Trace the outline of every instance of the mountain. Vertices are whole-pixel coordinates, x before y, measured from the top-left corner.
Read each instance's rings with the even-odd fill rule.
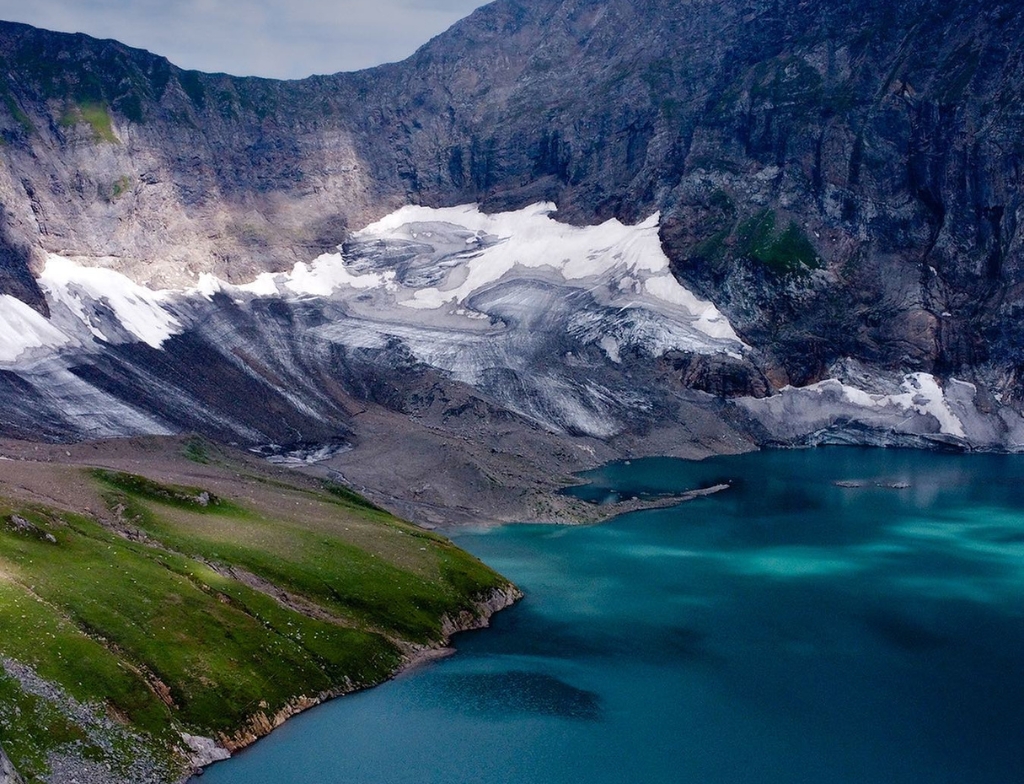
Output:
[[[67,762],[50,780],[172,780],[186,763],[247,742],[299,706],[380,678],[452,629],[515,598],[509,586],[432,535],[394,520],[374,503],[426,527],[479,520],[581,521],[641,504],[595,509],[558,492],[584,467],[638,455],[704,456],[772,445],[851,443],[1024,451],[1024,257],[1020,240],[1024,7],[1008,0],[862,0],[497,0],[396,65],[288,82],[184,71],[158,56],[116,43],[0,22],[0,438],[0,556],[0,586],[11,595],[0,698],[20,720],[4,730],[0,782]],[[106,613],[141,583],[158,606],[199,603],[221,619],[222,643],[192,651],[244,662],[207,689],[181,668],[144,607]],[[348,646],[289,636],[296,627],[366,632],[373,671],[338,659]],[[354,596],[320,595],[368,559],[401,598]],[[260,686],[256,665],[270,648],[236,648],[275,634],[289,641],[291,676]],[[403,540],[393,575],[376,558],[375,537]],[[135,762],[110,758],[113,742],[135,744]],[[309,476],[285,476],[265,462],[302,467]],[[41,653],[38,630],[50,624],[54,645]],[[292,549],[316,533],[310,559]],[[146,735],[129,738],[119,716]]]
[[[443,519],[453,505],[474,514],[541,517],[564,473],[610,458],[647,453],[704,454],[770,445],[841,441],[1011,449],[1024,445],[1021,399],[1021,244],[1018,236],[1023,12],[1015,2],[871,0],[850,7],[811,0],[535,0],[500,0],[475,12],[401,64],[289,82],[182,71],[159,57],[114,43],[2,24],[0,291],[8,334],[32,336],[8,345],[0,376],[8,406],[0,426],[10,436],[61,440],[191,430],[304,460],[326,444],[334,469],[418,519]],[[567,257],[535,254],[601,254],[605,235],[643,244],[642,269],[627,248],[578,274]],[[503,254],[494,248],[519,248],[501,275],[467,288],[460,277]],[[438,476],[421,465],[442,443],[453,454],[451,476]],[[576,226],[577,240],[555,239]]]

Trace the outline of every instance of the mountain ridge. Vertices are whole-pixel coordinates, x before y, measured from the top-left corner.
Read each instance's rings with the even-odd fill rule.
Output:
[[[475,203],[492,215],[554,201],[560,221],[597,227],[610,217],[635,225],[657,212],[662,249],[682,286],[720,309],[747,348],[737,357],[683,352],[639,358],[643,372],[613,367],[614,388],[661,396],[793,399],[793,388],[816,411],[797,434],[773,413],[775,404],[744,403],[738,417],[751,444],[805,442],[846,426],[849,407],[899,406],[923,372],[990,424],[968,431],[967,446],[1014,448],[1024,344],[1019,317],[1024,269],[1019,232],[1023,62],[1014,44],[1024,32],[1024,12],[1010,2],[870,2],[852,10],[816,0],[626,1],[620,0],[500,0],[473,13],[404,61],[362,71],[287,82],[182,71],[158,56],[102,41],[13,26],[0,27],[3,86],[0,97],[0,201],[4,205],[0,289],[47,313],[50,304],[36,281],[49,254],[116,271],[152,288],[193,289],[207,272],[233,285],[291,269],[348,245],[356,230],[408,203],[436,207]],[[168,343],[175,358],[126,345],[70,364],[79,379],[122,396],[140,393],[139,373],[202,362],[212,385],[184,391],[224,407],[214,388],[242,389],[280,411],[294,395],[281,379],[338,378],[338,358],[288,359],[289,375],[273,374],[251,357],[229,369],[211,339],[190,333]],[[377,360],[396,363],[386,383],[365,357],[344,359],[344,394],[358,401],[387,385],[386,404],[405,411],[418,396],[417,363],[389,348]],[[288,418],[303,442],[349,437],[351,403],[333,401],[319,426],[296,408]],[[254,302],[252,314],[221,315],[221,329],[266,330],[273,308]],[[587,370],[565,366],[557,372],[583,399]],[[380,241],[424,261],[430,254],[407,238],[387,237]],[[254,406],[231,412],[236,434],[253,432]],[[316,308],[274,305],[300,325]],[[149,391],[149,413],[181,408]],[[257,414],[264,437],[277,441],[283,430]],[[3,381],[16,397],[28,377],[14,373]],[[273,345],[298,345],[275,324]],[[371,264],[364,248],[342,263]],[[67,437],[66,424],[56,424],[48,437]],[[990,419],[1006,407],[1010,420]]]
[[[1023,67],[1008,45],[1023,22],[1013,4],[941,3],[871,3],[854,13],[817,2],[644,3],[602,2],[508,2],[485,6],[400,64],[288,82],[181,71],[155,55],[92,39],[4,26],[6,178],[6,290],[39,305],[18,257],[28,245],[38,272],[38,246],[83,258],[115,256],[132,277],[176,282],[204,270],[242,281],[265,269],[280,270],[336,245],[345,234],[407,202],[436,206],[475,202],[496,211],[554,199],[564,219],[591,224],[612,216],[634,223],[659,208],[665,217],[663,237],[678,274],[712,299],[720,298],[741,331],[773,354],[765,369],[778,385],[813,383],[841,356],[907,370],[959,372],[986,364],[993,347],[1018,367],[1017,335],[1003,303],[1020,279],[1015,169],[1013,76]],[[745,221],[771,221],[768,242],[790,231],[806,259],[818,258],[831,281],[774,280],[769,257],[743,238]],[[33,71],[18,56],[18,35],[47,41]],[[856,307],[830,324],[826,312],[852,297]],[[762,322],[786,324],[775,351]],[[44,64],[69,60],[78,67],[54,74]],[[51,169],[45,187],[34,184],[39,169]],[[811,319],[797,312],[810,299]],[[980,297],[987,312],[971,312]]]

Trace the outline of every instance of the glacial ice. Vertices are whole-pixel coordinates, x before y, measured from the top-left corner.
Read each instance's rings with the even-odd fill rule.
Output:
[[[24,303],[10,295],[0,295],[0,364],[14,363],[24,358],[31,349],[60,347],[68,342],[68,337],[43,316]]]
[[[654,359],[668,351],[739,356],[748,350],[721,311],[677,282],[658,238],[658,214],[632,227],[613,219],[596,226],[578,227],[556,221],[554,204],[541,203],[516,211],[486,215],[476,204],[445,208],[407,206],[349,236],[342,246],[286,273],[264,273],[248,284],[234,285],[204,273],[195,288],[180,292],[152,290],[105,266],[87,267],[53,253],[39,281],[52,313],[48,320],[12,296],[0,296],[0,365],[29,381],[38,399],[54,411],[91,417],[97,432],[116,433],[118,416],[130,432],[155,431],[166,424],[67,371],[86,353],[102,353],[106,344],[143,344],[159,349],[173,335],[193,330],[223,349],[225,361],[236,364],[253,337],[210,332],[234,329],[232,320],[213,318],[213,297],[225,295],[266,339],[259,364],[284,370],[284,377],[305,378],[312,361],[306,352],[378,352],[400,347],[399,353],[479,390],[498,403],[555,432],[574,432],[607,438],[621,431],[629,418],[668,410],[672,392],[639,381],[637,358]],[[857,440],[864,431],[1016,447],[1024,444],[1024,419],[1008,409],[987,417],[976,410],[973,385],[915,372],[884,383],[841,375],[801,389],[787,388],[765,400],[741,399],[735,402],[781,443],[815,442],[822,433]],[[265,323],[273,299],[318,313],[297,336],[290,326]],[[275,388],[295,410],[316,418],[316,392],[283,384]],[[192,399],[189,416],[218,423],[221,415]],[[144,366],[137,367],[141,384],[160,384]],[[96,418],[105,405],[112,415]]]
[[[833,377],[801,388],[786,387],[772,397],[759,400],[744,398],[737,402],[773,433],[786,440],[797,439],[828,430],[840,422],[856,423],[873,430],[920,436],[941,435],[955,441],[973,440],[983,442],[995,439],[987,430],[988,425],[977,411],[957,400],[961,388],[973,391],[973,386],[950,378],[943,386],[934,375],[922,372],[904,374],[899,381],[899,392],[869,392]],[[961,416],[969,416],[972,426],[970,435]]]
[[[55,254],[50,254],[38,282],[52,313],[49,320],[9,294],[0,296],[0,365],[23,367],[57,353],[62,349],[73,346],[87,346],[96,338],[111,343],[143,342],[158,349],[167,338],[184,330],[181,323],[167,308],[173,293],[152,290],[137,284],[116,271],[99,267],[87,267]]]
[[[358,243],[399,239],[429,243],[439,235],[454,232],[463,245],[437,285],[418,288],[400,304],[411,308],[437,309],[451,303],[464,304],[475,294],[507,279],[543,279],[576,288],[586,288],[603,305],[631,308],[646,307],[681,322],[715,341],[731,342],[734,352],[743,345],[725,318],[712,303],[699,299],[675,280],[658,236],[659,214],[631,227],[612,219],[597,226],[578,227],[558,222],[551,216],[557,211],[553,203],[539,203],[518,211],[486,215],[475,204],[441,209],[413,206],[403,208],[357,233],[354,238]],[[708,350],[718,351],[723,347],[715,342]]]
[[[135,283],[117,271],[100,267],[87,267],[55,254],[50,254],[38,282],[51,307],[53,322],[70,336],[81,331],[83,325],[93,336],[109,343],[140,341],[158,349],[169,337],[183,330],[183,325],[164,308],[170,297],[170,292],[156,291]]]

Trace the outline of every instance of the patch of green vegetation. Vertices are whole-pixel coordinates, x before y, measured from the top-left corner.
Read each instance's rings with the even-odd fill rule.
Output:
[[[15,660],[32,668],[40,677],[60,686],[70,697],[83,704],[100,705],[133,726],[145,751],[153,758],[172,766],[170,749],[178,740],[171,714],[134,667],[104,640],[94,637],[66,608],[49,600],[48,581],[60,578],[50,570],[66,571],[80,552],[74,532],[54,515],[23,507],[11,513],[45,529],[57,542],[49,543],[5,526],[0,533],[0,657]],[[0,741],[18,770],[31,781],[46,773],[46,756],[64,746],[73,746],[75,752],[116,767],[134,759],[133,749],[115,748],[109,755],[92,742],[96,727],[87,733],[84,726],[53,703],[21,692],[19,685],[0,671]],[[105,732],[107,741],[118,741]],[[91,573],[90,563],[83,568]],[[130,593],[121,601],[130,601]]]
[[[94,140],[116,144],[118,140],[114,133],[111,118],[107,107],[100,103],[90,102],[77,105],[73,104],[69,105],[59,120],[59,124],[63,127],[69,128],[83,122],[89,125],[92,130]]]
[[[130,191],[133,183],[132,178],[126,175],[123,175],[116,180],[111,186],[111,197],[113,201],[118,199]]]
[[[742,222],[737,230],[737,255],[753,259],[777,274],[796,274],[820,267],[820,262],[813,246],[797,224],[791,221],[785,230],[777,236],[775,230],[775,213],[771,210],[765,210]]]
[[[351,489],[338,483],[328,481],[323,483],[324,489],[334,497],[341,499],[351,506],[355,507],[368,509],[380,512],[384,511],[364,497]]]
[[[724,257],[726,252],[726,241],[730,235],[730,229],[724,229],[713,234],[693,247],[689,254],[690,258],[708,261],[717,261]]]
[[[238,119],[239,115],[238,110],[238,101],[236,95],[230,90],[221,88],[217,93],[217,102],[220,113],[224,118],[232,120]]]
[[[112,143],[119,142],[113,132],[112,121],[108,109],[100,103],[86,103],[79,107],[80,113],[83,120],[90,125],[96,140]]]
[[[325,536],[324,531],[308,527],[300,521],[263,520],[253,516],[244,520],[212,514],[201,520],[150,514],[133,518],[133,523],[148,534],[191,557],[216,563],[237,565],[278,586],[306,597],[356,627],[386,629],[389,633],[421,644],[441,639],[442,617],[472,608],[469,599],[501,583],[491,571],[441,538],[429,538],[379,521],[372,531],[362,529],[356,537]],[[463,588],[472,582],[477,588],[467,595]],[[365,515],[387,515],[366,510]],[[460,585],[452,584],[456,574]]]
[[[740,244],[737,250],[740,255],[749,256],[754,256],[758,249],[770,244],[775,224],[775,213],[770,210],[764,210],[759,213],[744,220],[737,229],[737,238]]]
[[[34,133],[36,129],[29,116],[24,112],[4,85],[2,96],[5,105],[11,115],[20,126],[25,135],[30,135]]]
[[[205,109],[206,101],[206,92],[202,80],[202,75],[196,71],[183,71],[178,74],[178,78],[180,85],[195,107],[199,110]]]
[[[136,498],[156,501],[169,505],[202,513],[245,514],[241,508],[201,488],[169,485],[162,484],[138,475],[103,469],[93,469],[93,476],[109,488],[120,491]]]
[[[114,102],[115,107],[120,114],[130,121],[137,124],[142,124],[145,120],[145,115],[142,98],[137,94],[133,92],[119,98]]]
[[[329,484],[318,490],[268,481],[242,504],[193,487],[160,483],[145,477],[103,469],[88,471],[116,518],[121,535],[91,517],[0,501],[0,657],[21,662],[83,704],[100,705],[140,734],[152,755],[172,766],[179,733],[231,736],[256,714],[276,715],[299,697],[371,685],[385,679],[401,664],[403,643],[439,640],[443,618],[472,609],[481,596],[507,582],[444,538],[402,522],[341,485]],[[0,725],[0,740],[19,769],[31,777],[44,776],[47,755],[68,743],[103,762],[105,752],[92,748],[93,729],[68,713],[28,696],[0,670],[0,716],[27,717]],[[202,439],[189,439],[184,448],[202,461],[210,458]]]
[[[326,692],[348,680],[363,686],[383,679],[399,663],[398,649],[380,634],[308,618],[192,559],[119,538],[95,523],[80,518],[61,531],[59,548],[0,534],[0,562],[22,578],[2,584],[3,616],[23,616],[0,646],[3,655],[32,664],[42,675],[64,685],[80,699],[106,704],[152,736],[171,742],[170,730],[178,725],[207,734],[237,730],[261,702],[271,714],[284,708],[297,694]]]
[[[210,457],[209,446],[205,439],[198,435],[194,435],[187,438],[184,444],[183,453],[186,458],[192,462],[205,465],[210,463]]]

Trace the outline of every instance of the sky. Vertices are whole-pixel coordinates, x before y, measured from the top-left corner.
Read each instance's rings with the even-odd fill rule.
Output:
[[[429,40],[484,3],[484,0],[0,0],[0,19],[26,23],[52,30],[85,33],[98,38],[109,38],[162,55],[181,68],[288,79],[351,70],[404,59]]]

